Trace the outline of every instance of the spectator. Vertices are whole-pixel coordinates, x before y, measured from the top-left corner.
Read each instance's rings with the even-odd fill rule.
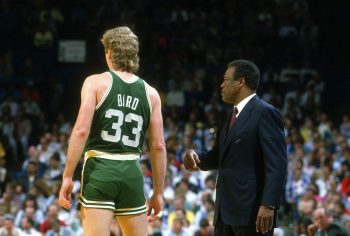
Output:
[[[186,179],[181,179],[176,185],[176,189],[175,191],[176,195],[180,196],[184,196],[185,200],[185,206],[187,203],[189,207],[187,208],[193,209],[196,203],[197,197],[196,193],[191,190],[189,181]]]
[[[200,225],[199,223],[200,228],[194,233],[194,236],[214,236],[214,230],[212,226],[211,226],[206,218],[204,218],[200,220]]]
[[[14,214],[18,209],[16,209],[16,205],[14,204],[13,203],[13,197],[14,189],[11,183],[7,183],[5,189],[5,190],[0,199],[0,210],[1,208],[3,212],[6,213]]]
[[[307,180],[302,176],[302,171],[299,169],[295,169],[294,168],[292,177],[287,180],[286,187],[286,199],[288,203],[293,204],[298,204],[298,202],[301,197],[305,192],[307,188],[308,184]]]
[[[4,227],[0,228],[0,236],[20,236],[21,234],[21,233],[20,229],[14,226],[13,217],[12,215],[5,215],[4,220]]]
[[[320,196],[323,197],[325,197],[328,191],[332,189],[332,186],[334,186],[335,181],[334,177],[332,173],[331,167],[327,165],[325,165],[322,169],[321,175],[316,181],[316,183],[318,187]]]
[[[38,166],[39,166],[38,162],[32,161],[30,161],[25,171],[20,172],[17,177],[22,184],[23,184],[25,192],[29,193],[35,182],[37,180],[41,178],[41,176],[39,176],[38,170]]]
[[[175,193],[174,188],[172,184],[172,175],[171,170],[170,172],[169,169],[166,172],[165,176],[165,180],[164,187],[163,197],[165,201],[165,204],[166,208],[169,207],[170,203],[171,205],[175,197]],[[168,161],[167,163],[169,163]]]
[[[31,96],[27,95],[23,97],[23,99],[22,104],[21,104],[24,109],[24,113],[33,117],[38,117],[41,111],[41,109],[39,105]]]
[[[50,145],[50,139],[51,137],[47,135],[42,135],[40,139],[40,143],[37,145],[37,149],[39,153],[39,158],[40,162],[44,163],[44,164],[48,165],[48,163],[54,151]]]
[[[48,207],[47,218],[41,223],[40,228],[40,232],[45,235],[49,230],[53,229],[55,231],[50,231],[51,236],[53,232],[57,232],[58,225],[61,226],[65,226],[65,223],[62,221],[58,219],[58,214],[59,208],[57,204],[52,204]]]
[[[37,175],[42,177],[46,169],[47,165],[39,160],[39,153],[37,149],[34,145],[30,145],[28,149],[27,159],[23,162],[22,167],[22,171],[24,172],[27,170],[29,163],[37,163],[38,166]]]
[[[345,204],[341,201],[336,201],[333,206],[333,215],[334,219],[342,223],[346,222],[349,218],[350,214],[350,212],[347,208],[346,210]]]
[[[72,233],[69,228],[64,225],[62,225],[62,223],[57,220],[52,220],[50,223],[51,228],[45,233],[45,236],[54,236],[58,235],[63,236],[71,236],[72,234]]]
[[[24,201],[21,209],[16,213],[14,222],[16,226],[19,226],[22,219],[26,217],[30,218],[34,223],[34,226],[41,224],[44,219],[44,214],[39,208],[36,199],[33,195],[27,195],[27,197]]]
[[[344,114],[342,118],[342,123],[341,123],[339,128],[342,135],[343,134],[349,141],[350,137],[350,120],[349,115]]]
[[[208,221],[208,215],[209,216],[210,214],[214,214],[214,202],[212,199],[210,194],[206,194],[208,195],[203,195],[203,199],[201,203],[202,203],[203,207],[202,207],[195,213],[194,226],[195,229],[198,230],[202,228],[202,220],[204,219]],[[208,228],[207,227],[203,227],[205,228],[204,231]],[[208,222],[208,226],[209,226],[209,222]]]
[[[183,211],[186,213],[184,214],[186,219],[189,223],[190,224],[192,224],[194,220],[194,215],[193,211],[189,210],[186,210],[184,206],[184,200],[182,197],[176,196],[174,200],[174,209],[169,213],[167,223],[168,221],[168,225],[171,226],[173,221],[176,217],[177,211]]]
[[[191,234],[185,226],[184,220],[180,218],[176,218],[172,220],[171,228],[163,235],[167,236],[190,236]]]
[[[317,202],[315,198],[313,189],[312,188],[308,188],[303,195],[300,200],[297,207],[301,217],[305,218],[303,219],[307,218],[311,219],[312,218],[312,214],[316,208],[317,206]]]
[[[34,222],[31,218],[27,217],[24,217],[21,221],[20,230],[21,228],[21,236],[41,236],[41,233],[34,228]]]
[[[51,157],[47,168],[43,177],[48,184],[52,186],[55,182],[60,181],[62,176],[63,170],[61,163],[60,154],[57,152],[55,152]]]
[[[16,212],[22,207],[22,204],[26,198],[26,195],[24,191],[24,187],[21,182],[16,182],[12,184],[11,183],[13,189],[12,198],[12,205]]]
[[[313,214],[313,224],[309,225],[308,228],[308,232],[310,236],[327,235],[332,236],[341,235],[346,236],[350,235],[349,231],[342,226],[339,222],[336,222],[333,218],[332,214],[326,209],[322,207],[315,210]]]
[[[76,211],[76,215],[73,219],[70,225],[70,229],[73,235],[78,236],[84,236],[84,235],[81,219],[81,213],[80,211]]]

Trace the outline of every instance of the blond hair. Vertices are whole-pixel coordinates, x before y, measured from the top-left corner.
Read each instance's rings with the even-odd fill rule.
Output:
[[[116,69],[133,73],[137,72],[139,65],[139,58],[138,54],[139,50],[139,46],[138,37],[127,27],[117,27],[112,29],[107,30],[103,35],[101,41],[104,46],[105,51],[110,50],[111,60],[114,69]]]

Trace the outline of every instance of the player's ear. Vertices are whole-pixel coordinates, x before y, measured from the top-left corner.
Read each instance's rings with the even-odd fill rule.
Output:
[[[105,49],[105,56],[107,63],[111,62],[112,61],[110,49]]]

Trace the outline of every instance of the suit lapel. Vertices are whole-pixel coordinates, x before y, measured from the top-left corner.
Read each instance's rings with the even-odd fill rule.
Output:
[[[221,151],[222,157],[226,156],[224,154],[232,141],[235,135],[240,129],[244,127],[244,125],[249,119],[255,106],[256,102],[258,99],[257,95],[256,97],[255,95],[246,105],[240,113],[231,129],[228,132],[226,136],[221,143],[222,144],[224,144]],[[227,128],[227,121],[226,124],[225,122]],[[222,158],[219,159],[222,161]]]

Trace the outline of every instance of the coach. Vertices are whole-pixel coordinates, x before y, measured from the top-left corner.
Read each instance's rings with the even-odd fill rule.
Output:
[[[283,122],[279,111],[271,105],[260,99],[256,94],[259,83],[260,73],[258,68],[253,62],[245,60],[236,60],[228,64],[221,87],[221,93],[223,101],[233,105],[231,112],[217,135],[215,147],[209,151],[187,150],[184,159],[184,164],[187,169],[193,171],[218,169],[214,222],[216,236],[236,236],[273,235],[273,229],[276,223],[276,217],[280,202],[280,198],[284,184],[287,166],[287,161]]]

